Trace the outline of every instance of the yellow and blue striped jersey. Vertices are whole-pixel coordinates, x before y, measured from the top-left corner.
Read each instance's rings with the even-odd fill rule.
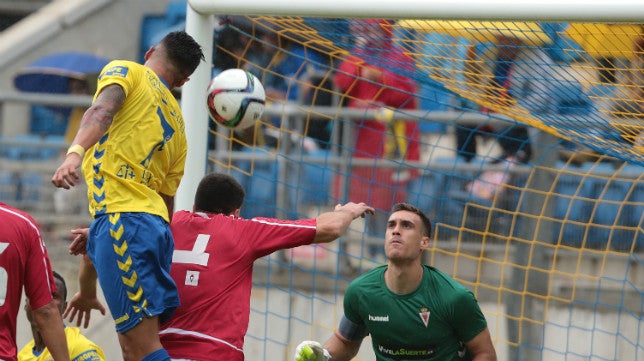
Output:
[[[66,338],[71,361],[106,361],[103,351],[100,347],[80,333],[79,327],[65,327]],[[33,349],[34,345],[34,339],[24,346],[18,354],[18,361],[49,361],[53,359],[48,349],[46,348],[42,351],[36,354]]]
[[[187,146],[184,122],[179,105],[170,90],[152,70],[140,64],[131,61],[115,60],[106,65],[99,78],[95,98],[107,85],[116,84],[121,86],[126,95],[123,105],[114,117],[112,124],[102,138],[88,151],[83,162],[83,174],[88,186],[89,210],[93,216],[109,213],[124,212],[142,212],[158,215],[168,220],[167,209],[159,193],[174,196],[183,175]]]

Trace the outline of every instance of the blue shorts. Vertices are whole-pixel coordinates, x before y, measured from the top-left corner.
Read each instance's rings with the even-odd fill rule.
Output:
[[[170,275],[170,269],[174,244],[168,223],[161,217],[145,213],[113,213],[97,217],[90,226],[87,252],[97,272],[99,281],[107,303],[116,325],[116,332],[126,333],[147,317],[159,316],[161,321],[166,321],[180,304],[176,285]]]

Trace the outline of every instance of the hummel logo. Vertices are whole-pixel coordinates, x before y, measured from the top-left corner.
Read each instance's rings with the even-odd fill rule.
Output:
[[[389,317],[388,315],[384,316],[376,316],[368,315],[368,317],[369,321],[382,322],[389,322]]]

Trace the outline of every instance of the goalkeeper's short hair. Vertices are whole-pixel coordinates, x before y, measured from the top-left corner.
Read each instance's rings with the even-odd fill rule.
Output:
[[[424,235],[431,238],[432,229],[431,222],[425,213],[414,205],[407,203],[398,203],[393,206],[391,212],[392,213],[400,211],[408,211],[416,214],[420,217],[424,227]]]

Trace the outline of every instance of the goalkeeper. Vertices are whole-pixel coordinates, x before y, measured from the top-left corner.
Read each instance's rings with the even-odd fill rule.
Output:
[[[473,294],[445,273],[421,263],[421,253],[430,244],[431,223],[424,213],[412,205],[401,203],[394,206],[388,220],[385,239],[385,252],[389,262],[360,276],[350,284],[344,297],[344,314],[336,331],[323,346],[314,341],[304,341],[296,348],[295,361],[334,361],[351,360],[358,352],[363,339],[366,335],[371,334],[372,345],[377,361],[407,360],[453,361],[457,360],[496,361],[496,354],[485,319]]]

